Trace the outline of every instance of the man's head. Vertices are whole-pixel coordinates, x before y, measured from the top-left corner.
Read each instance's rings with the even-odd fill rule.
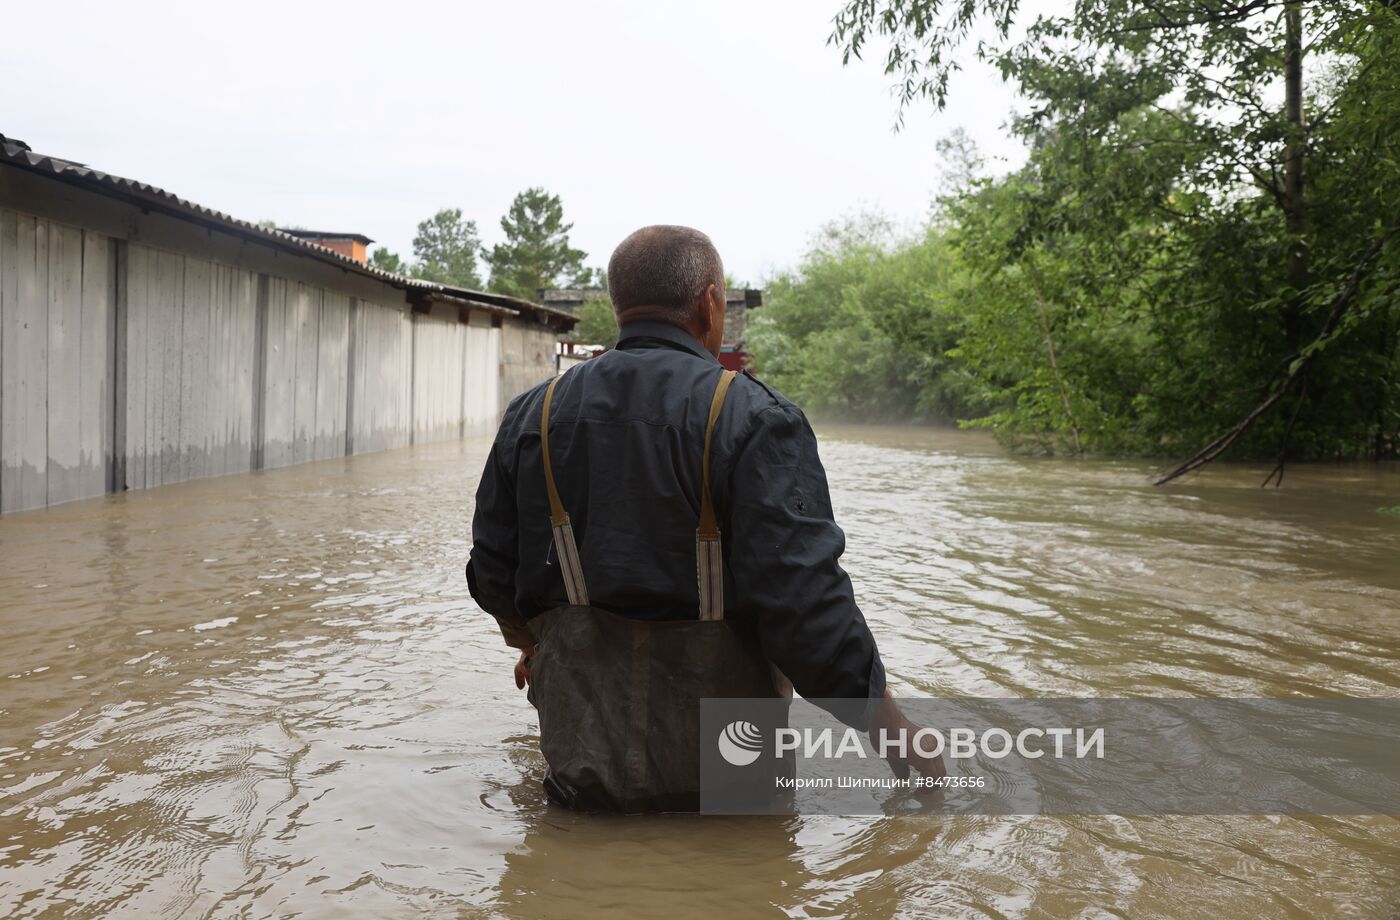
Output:
[[[642,228],[629,236],[614,250],[608,265],[608,290],[619,324],[640,320],[661,320],[675,324],[689,332],[717,357],[722,343],[725,311],[725,291],[723,267],[718,253],[706,234],[684,226],[656,225]]]

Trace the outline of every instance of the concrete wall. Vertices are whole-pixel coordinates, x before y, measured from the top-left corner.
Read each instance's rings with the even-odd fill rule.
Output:
[[[351,298],[338,292],[282,278],[259,276],[258,310],[262,344],[254,353],[262,356],[261,382],[253,386],[254,396],[260,396],[261,428],[254,468],[274,468],[347,454],[347,419],[349,412],[349,327]]]
[[[113,373],[117,408],[117,485],[138,488],[250,469],[253,428],[253,368],[255,352],[255,293],[258,281],[252,273],[132,243],[118,247],[117,285],[119,357]]]
[[[0,511],[11,511],[107,492],[113,447],[114,257],[111,241],[103,236],[26,214],[0,209]]]
[[[742,343],[746,333],[748,308],[743,300],[731,300],[726,301],[726,312],[724,334],[723,338],[725,343]]]
[[[561,374],[576,365],[583,363],[592,358],[581,355],[562,353],[557,356],[558,369]]]
[[[410,422],[413,375],[413,323],[407,304],[387,305],[357,300],[351,304],[353,418],[349,422],[350,454],[408,446],[410,442]]]
[[[0,513],[119,491],[491,432],[505,400],[553,373],[553,332],[534,321],[507,317],[499,329],[483,311],[461,322],[456,310],[411,313],[402,291],[372,279],[40,178],[6,166],[0,169],[0,403]]]
[[[134,244],[124,244],[116,250],[125,256],[117,284],[121,302],[116,387],[120,404],[115,442],[120,450],[115,480],[127,488],[145,488],[194,478],[284,466],[407,444],[411,325],[405,305],[381,304],[328,288]]]
[[[503,411],[511,398],[554,375],[557,334],[546,325],[521,323],[506,323],[501,331],[500,388],[499,410]]]
[[[459,322],[454,308],[437,307],[432,313],[413,315],[413,443],[424,443],[492,432],[499,417],[500,330],[493,328],[486,313],[473,314],[466,324]],[[459,381],[459,387],[435,385],[436,381]]]
[[[464,381],[466,397],[462,432],[464,436],[493,434],[500,419],[501,367],[501,328],[493,326],[491,317],[485,314],[473,313],[467,326],[466,339],[467,358]],[[524,321],[506,320],[503,325],[515,327]]]

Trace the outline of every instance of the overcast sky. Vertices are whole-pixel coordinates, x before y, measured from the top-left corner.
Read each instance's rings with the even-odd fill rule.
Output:
[[[518,190],[537,184],[561,195],[575,242],[599,266],[622,236],[645,223],[685,223],[712,235],[732,275],[752,282],[795,261],[822,223],[859,209],[878,208],[911,225],[923,218],[940,180],[935,141],[962,126],[988,154],[1019,164],[1025,154],[1003,128],[1016,99],[991,70],[969,63],[942,114],[925,105],[910,111],[903,133],[891,133],[897,109],[877,58],[845,67],[826,41],[839,0],[629,0],[529,2],[128,2],[6,5],[0,131],[48,153],[147,182],[241,218],[362,233],[407,256],[417,222],[442,207],[458,207],[477,221],[487,244],[500,238],[499,219]]]

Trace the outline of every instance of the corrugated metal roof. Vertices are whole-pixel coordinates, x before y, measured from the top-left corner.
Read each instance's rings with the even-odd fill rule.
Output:
[[[342,232],[324,231],[295,228],[285,228],[281,231],[297,238],[314,240],[318,239],[351,240],[367,245],[376,242],[363,234],[352,232]]]
[[[569,311],[543,305],[530,301],[507,295],[458,289],[448,287],[444,290],[467,299],[482,301],[521,310],[532,311],[541,316],[553,317],[567,321],[570,328],[579,321],[579,317]]]
[[[442,284],[391,273],[362,263],[329,249],[285,232],[246,221],[184,199],[159,187],[96,170],[85,164],[35,152],[24,142],[0,134],[0,161],[50,175],[113,196],[137,200],[147,206],[154,206],[178,216],[205,222],[226,230],[264,241],[274,246],[341,267],[403,289],[431,294],[438,293],[457,299],[508,308],[519,313],[531,313],[540,318],[556,318],[571,325],[578,320],[571,313],[517,298]]]

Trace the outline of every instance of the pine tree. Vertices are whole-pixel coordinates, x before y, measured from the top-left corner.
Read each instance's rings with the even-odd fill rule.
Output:
[[[500,220],[506,239],[484,254],[491,269],[490,288],[495,291],[533,300],[541,289],[557,286],[562,283],[577,283],[587,275],[582,263],[587,253],[570,246],[568,235],[573,225],[564,221],[561,199],[538,186],[526,190],[516,196],[506,216]]]

